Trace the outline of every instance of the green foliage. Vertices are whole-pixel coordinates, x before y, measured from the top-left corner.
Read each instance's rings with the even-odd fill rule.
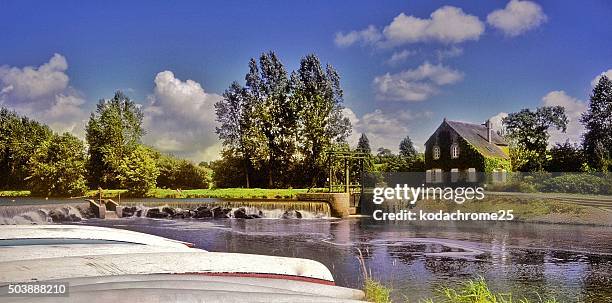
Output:
[[[362,133],[359,139],[356,150],[362,152],[366,153],[371,154],[371,149],[370,145],[369,140],[365,133]]]
[[[586,131],[584,135],[583,147],[588,160],[591,167],[599,171],[612,171],[612,81],[607,76],[603,75],[593,89],[590,99],[588,110],[582,115],[581,120],[585,127]]]
[[[567,127],[568,119],[562,106],[556,106],[552,107],[541,107],[534,111],[527,109],[523,109],[518,112],[510,114],[502,120],[507,132],[507,137],[513,141],[516,146],[516,150],[521,152],[515,154],[515,158],[522,164],[516,168],[520,171],[535,171],[543,169],[546,161],[546,149],[550,135],[547,131],[553,127],[565,132]],[[518,155],[522,157],[516,157]]]
[[[435,303],[511,303],[515,302],[520,303],[527,303],[534,302],[527,299],[514,300],[511,293],[496,293],[490,289],[484,278],[479,278],[475,280],[469,280],[461,285],[460,287],[454,288],[445,287],[438,290],[439,294],[435,299],[428,299],[423,302]],[[540,298],[537,302],[544,303],[556,303],[556,299],[544,299]]]
[[[154,157],[148,149],[142,146],[138,146],[130,152],[131,153],[121,159],[120,164],[117,170],[117,178],[120,183],[120,187],[124,188],[134,195],[142,196],[150,190],[155,188],[156,184],[156,180],[159,174]]]
[[[0,188],[5,189],[26,189],[28,184],[25,179],[30,175],[28,166],[28,162],[39,146],[44,142],[48,141],[52,134],[51,130],[45,125],[21,116],[5,108],[0,108]]]
[[[610,178],[602,177],[590,174],[585,173],[581,174],[564,174],[560,176],[544,180],[539,187],[540,191],[547,192],[571,193],[590,194],[612,194],[612,183]]]
[[[417,152],[409,136],[406,136],[400,143],[399,148],[399,152],[400,156],[407,158],[411,158],[417,154]]]
[[[118,177],[120,166],[124,164],[126,157],[132,156],[132,152],[138,147],[140,139],[144,132],[142,125],[143,113],[137,105],[119,90],[111,100],[100,100],[97,105],[96,112],[91,114],[86,130],[86,139],[89,146],[89,158],[88,169],[91,185],[114,188],[118,187],[121,181]]]
[[[390,298],[391,288],[385,286],[379,282],[369,278],[365,280],[363,289],[365,294],[365,299],[367,302],[380,303],[390,303],[392,302]]]
[[[546,170],[550,172],[579,172],[583,170],[585,166],[585,162],[586,158],[581,147],[575,144],[573,145],[567,141],[563,144],[558,143],[549,150],[550,159],[546,166]]]
[[[217,121],[221,124],[216,130],[224,146],[223,156],[228,158],[211,165],[217,173],[224,169],[226,175],[229,170],[235,175],[225,177],[215,173],[217,185],[278,187],[323,184],[325,180],[325,162],[324,151],[333,144],[343,142],[350,132],[350,123],[342,113],[342,92],[338,73],[330,66],[323,68],[318,58],[314,55],[309,55],[301,60],[299,69],[288,76],[287,71],[274,52],[269,52],[261,55],[258,60],[251,58],[244,88],[234,81],[224,94],[224,99],[216,104]]]
[[[156,156],[156,165],[160,171],[156,181],[157,186],[161,188],[199,189],[209,188],[212,182],[212,170],[203,166],[196,165],[189,161],[183,159],[179,159],[169,155],[160,154]]]
[[[83,194],[87,190],[85,177],[86,153],[83,143],[79,139],[68,133],[61,135],[53,135],[50,139],[44,142],[39,146],[31,157],[28,165],[30,176],[28,181],[33,195],[48,196],[78,196]]]

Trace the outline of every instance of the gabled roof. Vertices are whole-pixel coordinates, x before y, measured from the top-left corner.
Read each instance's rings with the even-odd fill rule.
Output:
[[[485,125],[456,121],[445,120],[443,123],[445,123],[457,132],[458,135],[460,136],[473,146],[483,155],[487,157],[492,157],[509,159],[509,155],[501,149],[509,144],[496,132],[492,132],[491,143],[487,142],[487,129]]]

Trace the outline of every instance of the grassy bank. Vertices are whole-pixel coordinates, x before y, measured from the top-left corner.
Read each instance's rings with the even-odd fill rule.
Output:
[[[495,212],[501,210],[513,210],[514,221],[541,223],[580,224],[605,225],[612,225],[612,211],[596,207],[587,206],[537,197],[519,196],[488,196],[480,201],[472,201],[461,204],[437,200],[429,200],[417,202],[416,209],[421,209],[425,211],[436,211],[440,210],[448,212],[459,210],[463,212]]]
[[[496,292],[490,289],[486,281],[482,278],[469,280],[456,287],[444,287],[437,289],[434,297],[418,301],[421,303],[558,303],[554,298],[543,298],[533,301],[525,298],[519,299],[514,299],[512,293]],[[393,302],[390,298],[391,288],[371,279],[366,279],[364,286],[364,290],[367,302],[380,303],[389,303]],[[406,303],[415,302],[408,297],[405,300]]]
[[[269,189],[249,188],[205,189],[175,190],[171,189],[164,189],[158,188],[148,192],[146,197],[155,198],[215,198],[238,199],[295,199],[297,194],[307,192],[309,189]],[[111,190],[102,190],[102,197],[107,198],[130,197],[130,193],[126,190],[115,189]],[[30,191],[0,191],[0,197],[31,197]],[[99,195],[99,190],[90,190],[86,193],[85,197],[97,198]]]

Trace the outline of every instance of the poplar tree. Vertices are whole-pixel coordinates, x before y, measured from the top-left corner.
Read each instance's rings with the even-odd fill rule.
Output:
[[[582,116],[580,120],[585,127],[586,131],[583,137],[583,148],[590,166],[596,170],[605,171],[612,170],[612,82],[607,76],[603,75],[593,89],[590,99],[588,110]]]

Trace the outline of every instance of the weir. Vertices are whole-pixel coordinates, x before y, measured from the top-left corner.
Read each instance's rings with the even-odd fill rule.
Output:
[[[133,206],[160,207],[165,206],[175,208],[196,208],[201,206],[218,207],[233,209],[243,207],[264,210],[278,210],[287,211],[292,210],[303,211],[315,214],[321,214],[328,217],[331,216],[331,212],[329,203],[322,201],[307,201],[285,200],[276,199],[272,200],[260,199],[241,199],[237,200],[219,200],[197,201],[165,200],[154,201],[148,200],[144,200],[140,201],[136,200],[122,201],[120,205],[124,207]]]

